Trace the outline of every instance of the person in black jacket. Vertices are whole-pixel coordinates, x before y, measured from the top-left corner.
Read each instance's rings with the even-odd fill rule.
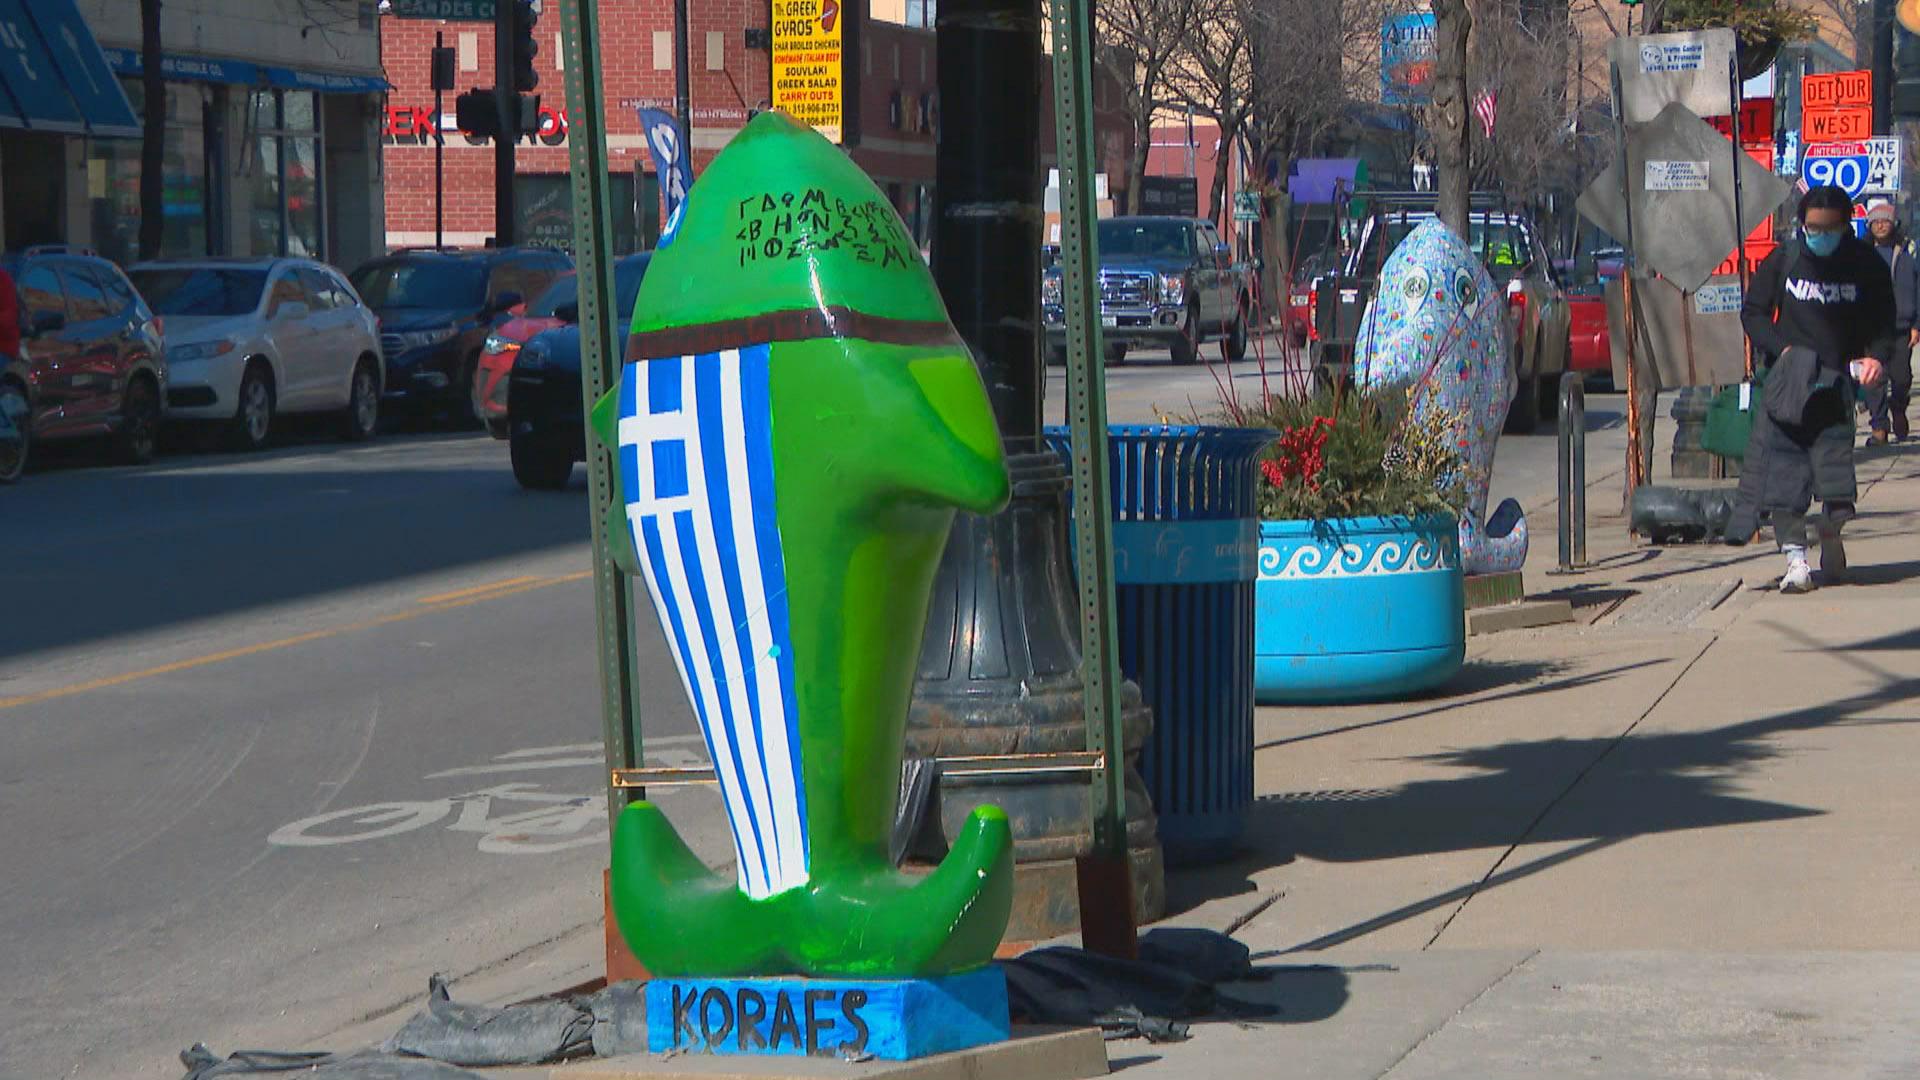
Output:
[[[1908,410],[1912,383],[1911,354],[1914,346],[1920,343],[1920,273],[1891,203],[1883,202],[1867,211],[1868,228],[1875,250],[1891,272],[1896,304],[1896,338],[1887,372],[1886,385],[1870,394],[1871,443],[1884,444],[1890,437],[1903,441],[1909,434]]]
[[[1756,269],[1741,316],[1757,361],[1766,364],[1764,402],[1754,402],[1754,420],[1729,537],[1749,538],[1760,516],[1769,516],[1788,565],[1779,588],[1788,593],[1811,591],[1814,584],[1806,558],[1806,513],[1816,495],[1825,505],[1820,544],[1823,575],[1835,578],[1846,569],[1839,528],[1855,514],[1856,486],[1853,464],[1853,409],[1859,388],[1880,383],[1895,343],[1896,306],[1888,266],[1851,230],[1852,201],[1841,188],[1827,186],[1810,189],[1799,205],[1800,236],[1777,247]]]

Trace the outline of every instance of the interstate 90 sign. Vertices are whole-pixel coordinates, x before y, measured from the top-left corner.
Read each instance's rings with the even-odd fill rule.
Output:
[[[1865,140],[1807,144],[1802,165],[1802,176],[1810,186],[1838,186],[1856,201],[1868,193],[1891,194],[1901,189],[1902,140],[1898,137],[1880,137]]]

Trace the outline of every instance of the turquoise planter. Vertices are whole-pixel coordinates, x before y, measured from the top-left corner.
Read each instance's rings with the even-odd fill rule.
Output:
[[[1395,698],[1443,684],[1463,666],[1465,654],[1464,584],[1456,521],[1449,516],[1262,522],[1255,601],[1255,688],[1261,704],[1322,703]]]

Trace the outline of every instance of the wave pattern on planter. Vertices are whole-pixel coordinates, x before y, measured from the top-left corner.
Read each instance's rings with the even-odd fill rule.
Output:
[[[1450,679],[1465,662],[1464,588],[1457,522],[1448,516],[1263,522],[1256,589],[1255,679],[1257,698],[1262,704],[1321,703],[1396,698],[1435,687]]]

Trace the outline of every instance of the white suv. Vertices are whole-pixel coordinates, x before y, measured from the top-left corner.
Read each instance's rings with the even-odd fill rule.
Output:
[[[377,424],[383,371],[378,344],[378,321],[341,274],[317,262],[296,258],[261,257],[159,261],[137,265],[128,274],[149,305],[164,318],[166,356],[172,373],[165,398],[169,421],[218,421],[228,424],[235,444],[256,450],[269,440],[277,413],[339,412],[343,437],[354,441],[371,437]]]

